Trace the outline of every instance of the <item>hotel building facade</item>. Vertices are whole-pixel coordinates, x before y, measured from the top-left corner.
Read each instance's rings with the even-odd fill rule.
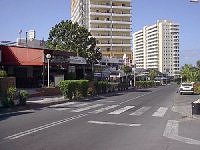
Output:
[[[72,22],[78,22],[79,25],[84,26],[88,29],[91,34],[96,38],[97,42],[97,47],[100,48],[103,55],[104,56],[120,58],[127,57],[127,61],[132,61],[132,37],[131,33],[132,29],[131,10],[132,12],[131,0],[71,0],[71,18]]]
[[[134,59],[137,68],[151,69],[155,69],[170,76],[178,76],[180,71],[179,64],[179,24],[166,20],[158,20],[156,24],[149,26],[144,26],[143,29],[138,31],[133,34]]]

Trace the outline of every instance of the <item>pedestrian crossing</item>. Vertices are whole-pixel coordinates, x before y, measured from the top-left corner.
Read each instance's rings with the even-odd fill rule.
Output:
[[[135,107],[136,106],[126,106],[124,107],[109,113],[110,114],[115,115],[120,114],[126,111]]]
[[[109,115],[114,115],[127,114],[131,116],[140,116],[144,114],[144,113],[153,114],[150,116],[160,118],[164,117],[168,110],[168,108],[166,107],[159,107],[145,106],[138,108],[135,106],[131,105],[125,106],[121,105],[117,105],[99,104],[82,103],[78,102],[70,102],[68,103],[60,104],[51,106],[48,108],[53,108],[54,110],[61,111],[68,110],[71,112],[77,113],[84,112],[88,111],[88,113],[93,114],[97,114],[105,112]],[[152,113],[152,109],[154,110]]]
[[[146,106],[148,107],[143,107],[130,114],[130,115],[139,116],[143,114],[151,108],[152,107]]]

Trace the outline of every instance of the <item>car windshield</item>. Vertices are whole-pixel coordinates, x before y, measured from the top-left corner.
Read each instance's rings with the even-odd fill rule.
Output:
[[[192,84],[182,84],[182,86],[192,86]]]

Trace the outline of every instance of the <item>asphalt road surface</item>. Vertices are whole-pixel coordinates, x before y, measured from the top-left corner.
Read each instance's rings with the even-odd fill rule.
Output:
[[[180,95],[176,92],[178,87],[174,84],[165,86],[143,90],[132,91],[115,93],[115,95],[105,96],[95,100],[84,102],[70,102],[37,109],[22,111],[10,114],[0,114],[0,150],[200,150],[200,120],[187,117],[172,111],[172,108],[176,99],[196,99],[198,95]]]

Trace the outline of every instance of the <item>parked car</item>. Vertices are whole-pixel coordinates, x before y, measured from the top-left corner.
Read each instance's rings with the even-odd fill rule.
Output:
[[[179,89],[179,91],[180,95],[185,94],[194,94],[194,88],[192,83],[182,83]]]

